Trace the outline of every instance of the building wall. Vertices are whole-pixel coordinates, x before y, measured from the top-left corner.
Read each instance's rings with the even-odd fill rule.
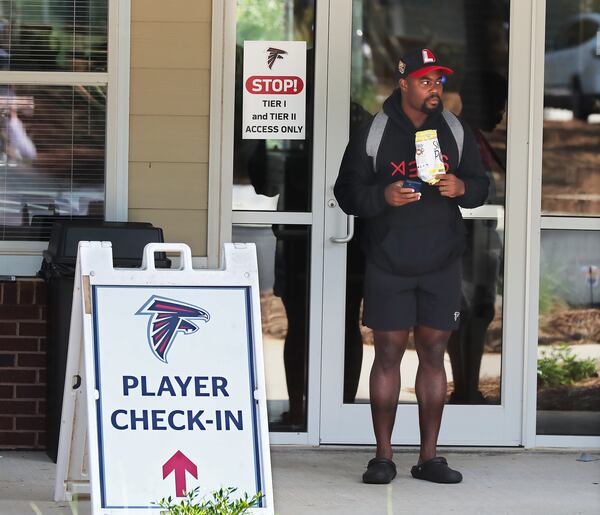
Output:
[[[32,279],[22,279],[12,282],[0,282],[0,448],[27,448],[32,449],[45,447],[46,407],[46,291],[44,281]]]
[[[190,245],[195,256],[206,256],[207,226],[210,67],[211,21],[211,0],[132,0],[131,19],[130,133],[129,154],[129,221],[148,221],[164,229],[166,242],[184,242]]]
[[[129,221],[149,221],[164,229],[166,241],[189,243],[195,256],[206,256],[208,173],[211,14],[211,0],[131,0],[130,136],[129,149]],[[33,449],[46,447],[46,301],[45,282],[35,279],[20,279],[14,282],[0,282],[0,449],[12,448]]]

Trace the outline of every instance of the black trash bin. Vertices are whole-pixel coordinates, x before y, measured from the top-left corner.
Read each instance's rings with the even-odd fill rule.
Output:
[[[141,267],[143,248],[148,243],[164,241],[162,229],[155,227],[150,223],[114,222],[102,222],[85,219],[71,220],[55,221],[52,227],[48,250],[44,252],[44,258],[38,275],[46,280],[47,288],[47,454],[56,463],[57,457],[69,335],[73,288],[78,245],[78,241],[108,241],[112,243],[114,267]],[[170,268],[170,262],[163,253],[157,253],[155,261],[158,268]]]

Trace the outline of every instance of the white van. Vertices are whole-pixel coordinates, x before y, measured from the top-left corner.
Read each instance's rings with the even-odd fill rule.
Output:
[[[572,109],[575,118],[586,120],[589,114],[598,110],[600,99],[600,13],[582,13],[568,19],[553,39],[548,37],[545,58],[545,105],[551,107],[564,107]]]

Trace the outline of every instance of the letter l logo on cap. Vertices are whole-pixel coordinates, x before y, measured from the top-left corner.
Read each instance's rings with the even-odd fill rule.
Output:
[[[423,62],[424,64],[428,63],[432,63],[436,61],[436,59],[433,53],[428,49],[423,49],[422,52]]]

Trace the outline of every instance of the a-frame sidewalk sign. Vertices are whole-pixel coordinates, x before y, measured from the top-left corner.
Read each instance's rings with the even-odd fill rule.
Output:
[[[182,244],[147,244],[141,269],[114,269],[110,242],[80,242],[77,260],[54,500],[63,502],[78,493],[90,492],[93,515],[161,513],[155,502],[170,496],[176,500],[196,487],[201,497],[221,488],[236,487],[235,497],[263,492],[261,503],[251,514],[274,514],[266,405],[256,248],[253,244],[225,244],[221,270],[193,269],[190,247]],[[179,269],[156,269],[156,252],[178,253],[181,264]]]

